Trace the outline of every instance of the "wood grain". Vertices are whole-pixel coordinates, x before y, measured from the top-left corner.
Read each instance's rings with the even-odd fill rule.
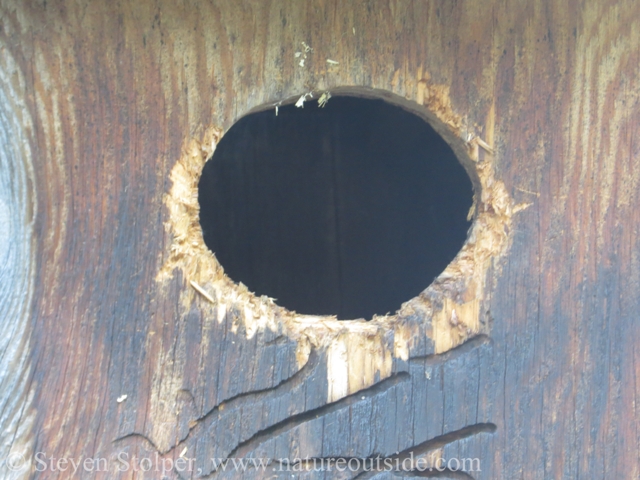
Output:
[[[640,270],[640,144],[636,135],[640,119],[640,6],[637,2],[397,1],[182,1],[0,1],[0,136],[2,219],[11,223],[11,242],[0,232],[0,244],[11,252],[2,268],[0,307],[4,330],[16,333],[1,344],[0,424],[3,432],[1,454],[10,448],[57,458],[109,457],[110,473],[80,472],[77,478],[158,478],[147,473],[115,472],[118,453],[162,452],[163,458],[193,457],[201,473],[218,478],[259,478],[260,472],[213,472],[209,457],[250,456],[278,458],[426,454],[480,459],[482,472],[468,472],[474,478],[637,478],[640,474],[639,352]],[[313,348],[301,356],[300,341],[267,329],[247,333],[241,309],[227,308],[219,319],[196,293],[184,303],[188,280],[179,272],[163,284],[155,279],[169,255],[173,237],[162,225],[170,218],[163,199],[173,186],[169,174],[192,137],[199,139],[209,126],[226,130],[248,111],[314,91],[353,86],[381,89],[431,107],[429,85],[448,86],[451,110],[460,118],[460,136],[477,135],[493,147],[496,175],[516,202],[533,204],[512,218],[509,252],[488,270],[479,316],[488,326],[484,335],[447,353],[437,353],[428,335],[413,337],[406,361],[395,356],[389,371],[359,391],[331,397],[327,377],[329,351]],[[294,57],[303,41],[313,48],[302,68]],[[63,478],[59,472],[34,470],[21,477]]]
[[[26,91],[25,78],[8,50],[1,48],[0,53],[0,222],[0,314],[3,334],[0,340],[0,385],[3,393],[0,397],[0,424],[2,428],[0,452],[4,467],[6,459],[10,462],[33,456],[35,410],[33,406],[33,388],[31,340],[33,324],[30,311],[34,287],[35,256],[34,251],[34,227],[36,196],[34,189],[34,177],[32,152],[33,132],[32,118],[24,102]],[[11,479],[14,475],[9,470],[4,476]]]

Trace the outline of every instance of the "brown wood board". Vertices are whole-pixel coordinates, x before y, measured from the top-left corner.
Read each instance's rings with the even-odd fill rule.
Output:
[[[109,458],[110,473],[79,471],[73,478],[158,478],[157,472],[115,472],[118,454],[195,458],[196,467],[217,478],[270,478],[275,472],[212,472],[210,457],[365,457],[436,453],[444,458],[480,458],[482,472],[468,472],[472,478],[638,478],[640,473],[638,313],[640,306],[639,210],[640,146],[636,135],[640,118],[640,5],[636,2],[473,2],[421,1],[305,2],[25,1],[1,0],[0,5],[1,127],[3,152],[1,219],[11,226],[12,262],[6,261],[0,301],[9,340],[0,344],[2,455],[17,452],[32,460],[38,451],[57,459]],[[301,96],[348,86],[386,90],[432,112],[449,100],[454,117],[437,116],[463,142],[475,135],[492,146],[495,175],[521,210],[510,220],[508,251],[489,264],[479,304],[480,330],[451,352],[442,352],[428,334],[432,319],[419,310],[407,321],[422,325],[404,356],[397,336],[374,341],[396,343],[388,368],[379,367],[361,387],[338,392],[331,383],[334,345],[270,328],[251,328],[240,302],[221,310],[194,291],[184,270],[158,281],[174,241],[167,204],[173,167],[212,126],[224,132],[247,112]],[[68,472],[38,471],[35,460],[31,472],[17,478],[72,478]],[[307,478],[354,478],[356,474],[313,473]],[[312,47],[302,68],[296,55],[304,42]],[[4,478],[12,478],[7,464],[2,464]]]

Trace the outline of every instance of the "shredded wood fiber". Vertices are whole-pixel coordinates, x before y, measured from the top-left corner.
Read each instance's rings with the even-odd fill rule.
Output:
[[[160,282],[171,278],[176,271],[182,273],[184,281],[181,302],[185,313],[196,303],[212,320],[236,322],[229,327],[236,332],[241,321],[249,339],[261,329],[268,329],[299,342],[297,357],[300,367],[307,362],[311,349],[325,349],[327,357],[329,401],[333,401],[367,387],[392,374],[393,358],[406,359],[421,352],[413,351],[424,343],[424,336],[431,340],[434,353],[442,353],[481,333],[487,333],[488,326],[482,323],[480,314],[488,267],[508,249],[512,215],[523,206],[514,206],[503,183],[495,178],[492,152],[486,143],[472,136],[461,139],[465,127],[462,117],[453,112],[447,86],[430,84],[428,75],[420,72],[415,91],[416,102],[427,107],[466,148],[468,156],[465,161],[475,171],[476,181],[481,186],[474,196],[475,220],[467,241],[460,252],[444,271],[422,294],[404,303],[395,315],[375,316],[370,320],[339,321],[333,316],[314,316],[298,314],[276,305],[273,299],[251,293],[243,283],[236,284],[228,278],[212,252],[205,246],[199,221],[198,182],[205,162],[213,153],[222,135],[222,130],[211,126],[199,140],[190,139],[170,174],[173,185],[165,200],[169,215],[166,227],[173,237],[170,253],[157,277]],[[240,317],[224,315],[231,308],[241,313]],[[481,160],[478,145],[486,152]]]

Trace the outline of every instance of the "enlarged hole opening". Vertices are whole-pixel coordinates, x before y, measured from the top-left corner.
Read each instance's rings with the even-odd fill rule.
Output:
[[[467,219],[473,193],[471,180],[447,143],[423,119],[399,107],[380,100],[351,97],[334,97],[322,108],[308,100],[301,109],[291,105],[279,107],[277,116],[273,109],[247,115],[230,128],[219,143],[212,158],[205,165],[199,185],[200,220],[206,245],[211,249],[232,280],[243,283],[256,294],[274,297],[279,305],[303,314],[336,315],[341,319],[365,318],[397,311],[402,303],[419,294],[442,272],[464,244],[469,226]]]

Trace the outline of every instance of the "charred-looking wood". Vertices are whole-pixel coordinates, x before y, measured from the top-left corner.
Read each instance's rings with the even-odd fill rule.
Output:
[[[223,470],[210,462],[233,455],[274,460],[270,468],[308,458],[479,459],[481,470],[458,472],[454,461],[441,472],[408,471],[403,477],[496,478],[628,478],[640,474],[638,401],[640,281],[640,144],[636,134],[640,120],[640,3],[636,0],[581,2],[493,0],[460,3],[437,0],[369,1],[205,0],[0,0],[0,273],[0,418],[2,434],[0,457],[0,478],[158,479],[163,472],[132,472],[117,457],[194,461],[194,472],[166,471],[168,478],[289,478],[295,472]],[[432,283],[393,313],[346,321],[295,313],[229,279],[223,265],[206,246],[200,229],[197,187],[204,165],[241,117],[263,110],[274,116],[288,104],[330,103],[344,96],[373,98],[403,108],[430,125],[450,147],[474,184],[471,231],[459,254]],[[88,471],[81,460],[100,459],[100,471]],[[332,471],[297,478],[341,478]],[[22,455],[26,462],[22,470],[11,470]],[[343,472],[346,479],[370,473]]]

